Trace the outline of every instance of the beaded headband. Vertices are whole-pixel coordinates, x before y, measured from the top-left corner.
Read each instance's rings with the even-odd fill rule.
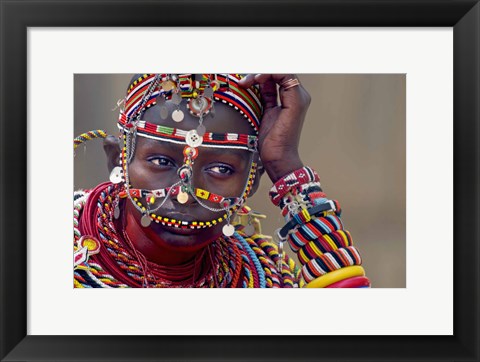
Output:
[[[258,89],[254,86],[246,89],[239,86],[238,81],[243,77],[238,74],[144,74],[132,82],[127,91],[124,108],[120,113],[119,122],[126,124],[140,119],[145,110],[155,105],[159,106],[161,118],[166,119],[169,115],[165,102],[169,100],[178,107],[172,112],[171,116],[174,121],[179,122],[183,120],[183,113],[180,109],[180,105],[185,97],[187,101],[187,108],[191,114],[201,119],[208,114],[214,115],[215,111],[214,102],[219,101],[228,105],[238,111],[246,118],[257,134],[260,126],[260,121],[263,110]]]
[[[179,144],[188,144],[191,146],[196,144],[191,137],[199,133],[197,132],[188,131],[177,128],[173,128],[140,120],[137,123],[136,131],[138,136]],[[258,137],[253,135],[230,133],[216,133],[206,132],[202,137],[201,147],[240,149],[253,152],[257,151]],[[126,118],[122,117],[117,124],[120,130],[127,131],[127,126]]]

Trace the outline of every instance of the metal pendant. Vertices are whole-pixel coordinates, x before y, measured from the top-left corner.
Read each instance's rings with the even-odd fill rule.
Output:
[[[117,219],[120,217],[120,209],[118,205],[116,205],[114,209],[114,218]]]
[[[161,88],[162,86],[163,90],[167,91],[167,92],[175,88],[176,84],[172,81],[170,80],[168,80],[161,83]]]
[[[206,131],[205,125],[201,124],[197,127],[196,131],[199,136],[203,137]]]
[[[148,214],[144,214],[141,219],[141,224],[143,227],[147,227],[150,226],[151,222],[151,219],[149,215]]]
[[[177,106],[181,104],[182,100],[182,98],[180,94],[178,93],[174,93],[172,96],[171,100],[173,104],[177,105]]]
[[[230,224],[227,224],[223,226],[222,231],[225,236],[232,236],[235,232],[235,228],[234,226]]]
[[[160,117],[164,120],[168,118],[168,108],[165,106],[161,106],[160,109]]]
[[[109,177],[110,181],[115,184],[121,183],[123,179],[122,174],[122,168],[118,166],[114,168],[113,169]]]
[[[188,200],[189,197],[188,194],[182,191],[180,191],[177,197],[177,201],[181,204],[185,204]]]
[[[184,114],[182,110],[176,109],[178,110],[174,110],[172,114],[172,118],[176,123],[181,122],[184,118]]]

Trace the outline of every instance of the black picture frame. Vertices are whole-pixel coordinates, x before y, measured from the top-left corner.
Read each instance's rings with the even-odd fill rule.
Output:
[[[360,0],[314,1],[310,0],[258,1],[184,1],[108,0],[98,1],[0,0],[1,45],[0,146],[0,258],[0,361],[155,361],[295,361],[479,361],[479,212],[479,162],[480,8],[477,0],[440,0],[398,1]],[[454,336],[39,336],[27,335],[27,232],[25,211],[27,207],[27,27],[58,27],[229,26],[293,26],[312,27],[321,26],[453,27],[454,37],[454,318]],[[157,16],[181,12],[181,17]]]

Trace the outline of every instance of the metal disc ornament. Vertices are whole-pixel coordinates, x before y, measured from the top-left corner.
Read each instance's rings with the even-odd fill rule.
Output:
[[[180,191],[177,197],[177,201],[182,204],[185,204],[188,200],[188,196],[189,198],[188,194],[182,191]]]
[[[206,129],[204,125],[202,124],[201,124],[197,127],[196,131],[199,136],[203,137],[206,132]]]
[[[235,231],[235,227],[234,226],[230,224],[227,224],[223,226],[222,231],[225,236],[231,236],[233,235]]]
[[[109,178],[112,183],[117,184],[121,182],[122,182],[122,168],[118,166],[112,170],[112,171]]]
[[[182,110],[177,109],[172,112],[172,119],[176,122],[181,122],[184,118],[184,114]]]
[[[182,98],[180,94],[178,93],[174,93],[172,96],[171,100],[173,104],[178,105],[180,105],[182,101]]]
[[[151,219],[149,215],[148,214],[144,214],[141,219],[141,224],[143,227],[147,227],[150,226],[151,222]]]
[[[176,86],[174,82],[170,80],[168,80],[161,83],[161,88],[162,86],[163,90],[167,91],[167,92],[175,88],[175,86]]]
[[[160,117],[164,120],[168,118],[168,108],[165,106],[161,106],[160,109]]]

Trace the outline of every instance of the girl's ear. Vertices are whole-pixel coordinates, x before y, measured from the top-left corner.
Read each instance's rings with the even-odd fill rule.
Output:
[[[104,139],[103,146],[105,152],[107,157],[107,162],[109,174],[113,169],[114,167],[119,166],[120,161],[121,145],[121,139],[110,135]]]

